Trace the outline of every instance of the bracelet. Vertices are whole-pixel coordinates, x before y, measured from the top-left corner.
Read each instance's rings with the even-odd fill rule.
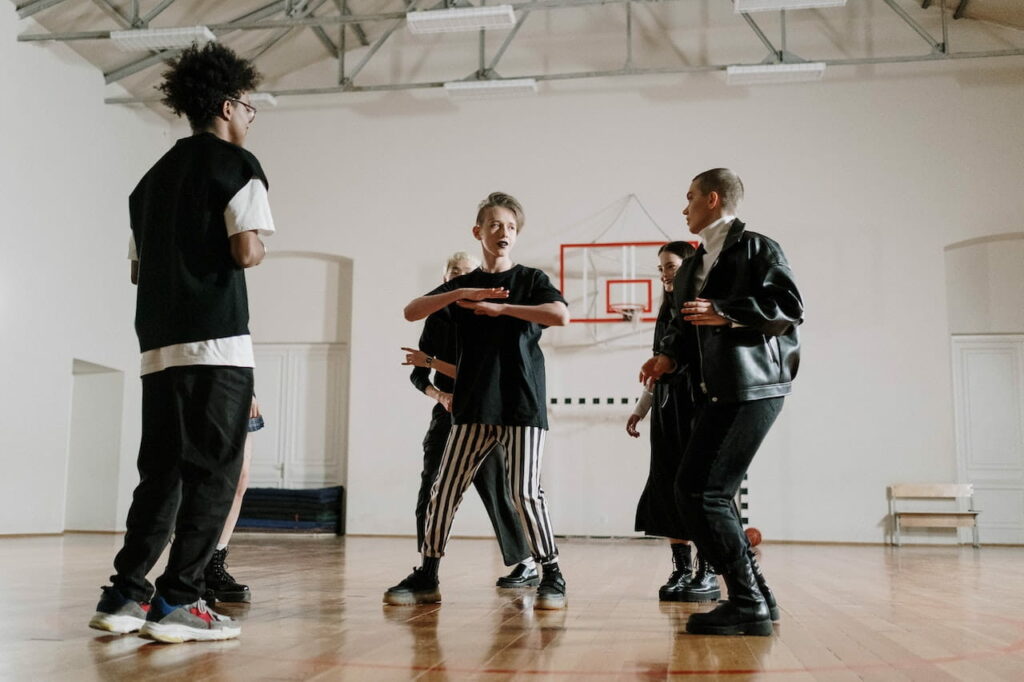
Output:
[[[434,357],[428,355],[426,358],[425,363],[428,367],[432,366],[432,363],[434,359]]]

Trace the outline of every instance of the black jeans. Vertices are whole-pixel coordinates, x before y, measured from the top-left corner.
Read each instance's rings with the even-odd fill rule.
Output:
[[[240,474],[248,414],[253,394],[253,373],[251,368],[212,366],[184,366],[142,376],[142,435],[138,461],[140,481],[135,490],[127,521],[127,530],[123,547],[114,560],[115,575],[110,580],[126,597],[139,601],[150,600],[154,587],[145,578],[175,533],[166,570],[156,581],[156,591],[171,604],[194,603],[204,592],[203,571],[214,550],[229,511]]]
[[[511,566],[531,556],[531,551],[524,535],[517,510],[511,500],[506,478],[504,449],[497,445],[485,458],[473,480],[474,484],[492,524],[505,564]],[[417,531],[417,549],[421,550],[424,540],[424,529],[431,488],[437,475],[451,428],[451,414],[435,408],[429,428],[423,442],[424,453],[420,487],[415,511]]]
[[[721,572],[728,572],[730,566],[741,558],[745,560],[749,546],[734,500],[750,463],[782,408],[784,398],[779,397],[731,404],[699,406],[694,413],[693,430],[676,478],[676,498],[691,536],[710,563]]]

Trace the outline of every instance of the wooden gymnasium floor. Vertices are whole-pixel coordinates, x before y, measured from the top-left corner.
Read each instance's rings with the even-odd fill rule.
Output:
[[[687,615],[701,606],[658,604],[657,588],[668,572],[668,550],[659,543],[636,540],[604,541],[563,540],[561,547],[570,600],[566,612],[534,613],[531,594],[497,590],[492,583],[502,569],[492,540],[453,540],[442,568],[443,605],[417,607],[383,607],[382,590],[405,576],[415,560],[412,539],[365,537],[332,538],[241,535],[232,546],[231,571],[253,587],[254,603],[246,610],[233,609],[243,621],[242,638],[232,642],[161,645],[130,636],[105,636],[86,627],[121,536],[70,535],[63,537],[0,538],[0,680],[661,680],[965,680],[1024,680],[1024,548],[998,548],[775,545],[762,546],[762,563],[779,597],[783,617],[772,638],[702,637],[681,634]]]

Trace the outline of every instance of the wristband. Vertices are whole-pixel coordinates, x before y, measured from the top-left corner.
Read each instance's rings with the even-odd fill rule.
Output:
[[[434,359],[434,357],[428,355],[426,358],[425,363],[427,367],[431,367]]]

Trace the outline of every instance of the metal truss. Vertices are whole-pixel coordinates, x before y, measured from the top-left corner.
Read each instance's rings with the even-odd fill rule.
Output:
[[[358,14],[351,11],[346,0],[289,0],[277,0],[228,21],[205,25],[219,37],[235,31],[276,30],[272,36],[248,56],[255,60],[292,33],[309,29],[329,56],[337,60],[337,82],[318,87],[267,89],[275,97],[438,88],[453,80],[503,80],[496,69],[525,22],[534,12],[613,5],[621,5],[625,14],[624,59],[621,68],[557,73],[517,74],[513,78],[532,78],[538,81],[556,81],[614,77],[722,71],[737,63],[636,67],[633,52],[633,6],[637,4],[664,4],[690,0],[526,0],[511,3],[517,13],[518,21],[488,58],[486,47],[486,31],[480,31],[477,67],[461,78],[434,81],[358,84],[355,80],[393,34],[405,23],[406,12],[415,8],[417,0],[403,0],[406,9],[399,11]],[[941,38],[934,37],[895,0],[864,0],[884,3],[907,27],[927,44],[928,51],[920,54],[836,59],[820,59],[790,53],[787,42],[787,11],[779,11],[779,41],[774,43],[750,13],[738,15],[767,52],[760,64],[779,64],[821,61],[830,66],[845,66],[1024,56],[1024,47],[958,52],[950,48],[947,0],[920,0],[923,11],[936,4],[941,17]],[[112,30],[145,27],[177,0],[163,0],[143,15],[138,0],[131,1],[129,14],[121,11],[109,0],[91,0],[114,19],[117,28],[57,33],[25,33],[18,36],[19,42],[108,40]],[[162,50],[105,72],[106,83],[113,83],[177,55],[181,50]],[[27,18],[69,0],[33,0],[17,6],[18,17]],[[368,48],[354,67],[346,65],[349,32],[355,36],[359,46]],[[115,104],[152,102],[154,97],[108,97],[105,102]],[[969,0],[948,0],[957,4],[951,18],[960,19]],[[442,0],[429,8],[469,5],[465,0]],[[380,25],[372,44],[364,27]],[[316,13],[326,5],[333,11]]]

